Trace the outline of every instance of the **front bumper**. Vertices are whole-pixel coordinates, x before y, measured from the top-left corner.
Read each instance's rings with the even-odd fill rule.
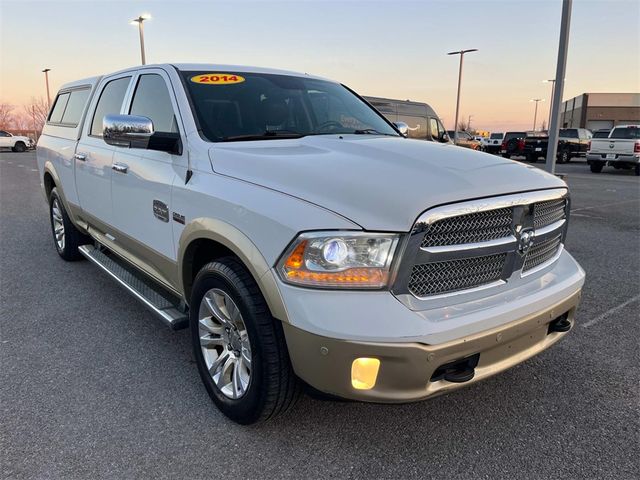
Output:
[[[285,323],[283,325],[291,360],[297,375],[315,388],[326,393],[353,400],[392,403],[415,401],[450,391],[474,383],[511,367],[541,352],[561,339],[566,333],[549,331],[549,323],[565,314],[572,327],[581,291],[579,289],[567,298],[538,312],[497,327],[440,344],[363,342],[336,339],[310,333]],[[376,358],[380,360],[380,367],[375,386],[368,390],[357,390],[351,386],[351,364],[358,357]],[[439,367],[476,354],[480,354],[473,378],[463,383],[456,383],[440,378],[431,378]]]

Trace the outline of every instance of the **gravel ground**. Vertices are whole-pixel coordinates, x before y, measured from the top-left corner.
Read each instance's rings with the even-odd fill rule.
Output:
[[[607,169],[601,175],[590,174],[584,162],[559,166],[558,171],[567,173],[573,196],[571,224],[567,247],[588,272],[577,327],[566,339],[542,354],[498,376],[462,390],[421,403],[392,406],[326,401],[303,397],[289,415],[261,426],[243,427],[231,423],[214,408],[200,382],[191,353],[187,331],[171,332],[89,262],[64,263],[55,253],[36,170],[35,153],[0,153],[0,478],[449,478],[639,478],[639,345],[640,197],[639,180],[629,172]]]

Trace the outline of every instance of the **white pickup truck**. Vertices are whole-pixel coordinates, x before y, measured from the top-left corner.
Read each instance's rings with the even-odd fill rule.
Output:
[[[587,161],[590,166],[591,172],[596,173],[600,173],[605,165],[612,166],[617,169],[634,169],[636,176],[640,176],[640,125],[619,125],[612,129],[607,138],[593,138],[590,142],[586,156]]]
[[[214,403],[231,419],[246,424],[270,418],[292,406],[303,382],[327,394],[355,400],[381,402],[417,401],[477,382],[532,357],[564,337],[573,325],[585,273],[564,248],[569,212],[568,186],[557,177],[516,162],[454,146],[405,138],[392,123],[343,84],[310,75],[261,68],[194,64],[164,64],[138,67],[65,85],[58,94],[37,148],[40,179],[50,214],[53,244],[63,260],[90,259],[172,328],[188,327],[199,374]],[[79,312],[77,321],[92,321]]]
[[[0,130],[0,148],[10,148],[14,152],[24,152],[33,147],[35,143],[31,138],[23,136],[14,135],[6,131]]]

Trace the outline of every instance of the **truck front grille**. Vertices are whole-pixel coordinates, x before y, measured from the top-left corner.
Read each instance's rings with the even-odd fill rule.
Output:
[[[395,294],[410,294],[419,298],[464,291],[499,282],[506,282],[517,272],[522,274],[552,260],[561,249],[565,231],[568,208],[566,190],[557,189],[491,198],[438,207],[424,213],[416,222],[406,248],[392,289]],[[534,242],[525,255],[526,247],[520,237],[533,230]]]
[[[421,243],[421,247],[442,246],[481,242],[507,237],[511,234],[513,213],[511,208],[502,208],[494,210],[484,211],[442,219],[427,226],[426,232]]]
[[[522,271],[525,272],[534,268],[550,260],[557,254],[561,244],[562,238],[561,234],[557,236],[540,242],[535,242],[527,254],[525,260]]]
[[[500,254],[438,262],[413,266],[409,283],[409,289],[411,293],[418,297],[462,290],[475,287],[500,280],[502,275],[507,256],[506,252]]]

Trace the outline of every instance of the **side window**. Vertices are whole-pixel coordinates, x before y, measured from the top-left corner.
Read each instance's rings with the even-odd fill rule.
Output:
[[[86,103],[89,96],[90,90],[88,89],[84,89],[80,90],[75,90],[71,92],[65,109],[61,121],[63,124],[75,126],[79,123]]]
[[[12,136],[7,132],[3,131],[0,131],[0,137],[8,137]]]
[[[91,127],[90,135],[102,137],[103,132],[103,116],[110,114],[119,114],[131,77],[124,77],[108,82],[102,91],[93,116]]]
[[[171,132],[175,133],[178,131],[174,112],[170,95],[165,82],[162,76],[155,74],[145,74],[140,76],[134,95],[130,111],[130,115],[137,115],[146,117],[152,120],[155,132]]]
[[[52,123],[60,123],[65,109],[70,97],[70,92],[59,94],[55,101],[53,108],[49,116],[48,122]]]

